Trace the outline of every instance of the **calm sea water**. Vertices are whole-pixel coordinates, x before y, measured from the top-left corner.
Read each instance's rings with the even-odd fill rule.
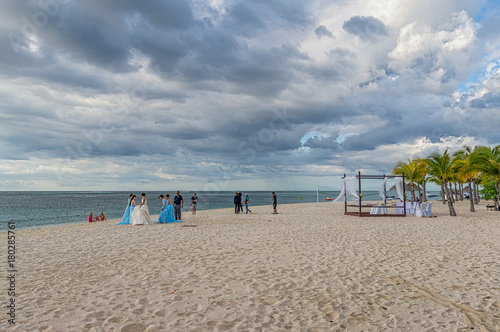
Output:
[[[57,225],[88,222],[88,217],[91,212],[96,216],[102,212],[106,215],[107,219],[121,219],[126,206],[130,192],[23,192],[18,191],[14,192],[0,192],[0,231],[6,231],[8,221],[14,221],[17,229],[37,228]],[[205,210],[234,207],[233,200],[234,192],[197,192],[198,200],[198,210]],[[277,191],[278,204],[303,203],[317,202],[317,191]],[[251,206],[266,205],[271,205],[272,197],[270,192],[248,192],[251,199]],[[161,201],[156,197],[165,192],[146,192],[150,214],[155,215],[159,214],[161,209]],[[337,198],[339,191],[319,192],[319,201],[324,202],[327,197]],[[181,192],[185,203],[183,212],[188,212],[190,199],[194,192]],[[379,200],[378,192],[362,192],[365,200]],[[134,193],[138,196],[138,203],[140,200],[140,193]]]

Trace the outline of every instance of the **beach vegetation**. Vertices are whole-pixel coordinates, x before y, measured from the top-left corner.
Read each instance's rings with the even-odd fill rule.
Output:
[[[392,175],[402,175],[404,172],[405,178],[408,182],[410,188],[411,194],[411,200],[415,202],[415,185],[419,182],[421,174],[419,172],[418,165],[418,161],[415,159],[410,160],[409,158],[407,162],[401,162],[403,161],[398,162],[392,171]]]
[[[443,154],[438,153],[434,153],[427,158],[427,163],[429,167],[431,174],[440,181],[442,193],[444,194],[442,198],[447,200],[449,211],[450,216],[456,216],[456,213],[453,204],[451,185],[450,180],[453,180],[453,160],[448,152],[448,149],[446,149]],[[444,197],[447,196],[447,199]]]
[[[463,200],[463,183],[467,182],[468,186],[468,190],[470,203],[470,211],[475,212],[474,204],[475,190],[474,190],[477,185],[477,181],[480,173],[478,169],[475,165],[472,159],[472,155],[474,152],[476,150],[468,146],[464,146],[464,148],[454,153],[453,170],[457,174],[457,178],[461,186],[460,194],[461,196],[461,200]]]
[[[496,200],[498,196],[499,193],[495,181],[490,178],[491,179],[481,179],[481,183],[483,187],[480,191],[480,193],[485,200]]]
[[[485,178],[489,178],[495,183],[495,187],[497,191],[497,195],[495,197],[495,206],[497,211],[499,208],[499,200],[498,193],[500,186],[500,145],[493,148],[485,146],[477,147],[472,156],[472,161],[477,169],[478,169]]]
[[[480,201],[480,192],[485,200],[494,199],[495,207],[499,211],[500,173],[500,145],[492,148],[488,146],[478,146],[474,147],[466,146],[450,155],[448,149],[441,153],[434,153],[426,158],[416,158],[398,162],[392,171],[392,175],[400,175],[404,173],[408,188],[411,192],[411,200],[415,202],[415,187],[418,191],[422,201],[426,201],[426,184],[430,182],[440,185],[443,204],[448,204],[450,216],[456,216],[453,203],[464,200],[464,192],[467,192],[470,200],[470,211],[475,213],[475,207]],[[421,194],[419,184],[422,188],[423,194]],[[484,189],[479,189],[480,184]]]

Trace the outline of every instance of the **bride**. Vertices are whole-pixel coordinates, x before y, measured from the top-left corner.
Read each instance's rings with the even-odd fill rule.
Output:
[[[149,213],[149,211],[147,203],[146,194],[142,192],[141,197],[142,195],[142,200],[140,204],[137,204],[132,213],[132,225],[149,225],[154,224],[154,221],[150,218]]]

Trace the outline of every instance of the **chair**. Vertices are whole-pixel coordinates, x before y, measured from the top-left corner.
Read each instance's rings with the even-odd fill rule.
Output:
[[[396,214],[404,214],[404,203],[402,202],[396,202]]]
[[[406,210],[406,214],[412,214],[411,209],[412,211],[411,207],[412,203],[410,202],[406,202],[405,208]]]
[[[419,202],[417,201],[415,202],[414,202],[412,210],[412,214],[415,214],[417,209],[419,208]]]
[[[426,203],[422,203],[421,207],[417,207],[415,211],[415,216],[418,217],[426,216]]]
[[[432,207],[432,202],[429,202],[426,210],[425,211],[425,217],[433,217],[431,209]]]

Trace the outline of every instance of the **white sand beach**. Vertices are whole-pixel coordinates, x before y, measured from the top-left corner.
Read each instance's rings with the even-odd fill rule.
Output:
[[[118,220],[29,230],[17,231],[17,324],[9,328],[6,314],[0,328],[12,331],[469,331],[500,331],[500,212],[487,211],[483,202],[476,208],[478,212],[470,214],[468,202],[458,202],[456,206],[458,217],[448,217],[447,205],[434,201],[433,211],[437,218],[396,217],[364,218],[343,215],[343,205],[327,203],[278,205],[278,215],[272,215],[272,206],[252,207],[253,215],[235,215],[233,209],[199,211],[196,216],[183,212],[184,223],[143,226],[115,226]],[[6,250],[2,250],[2,261],[6,262]]]

